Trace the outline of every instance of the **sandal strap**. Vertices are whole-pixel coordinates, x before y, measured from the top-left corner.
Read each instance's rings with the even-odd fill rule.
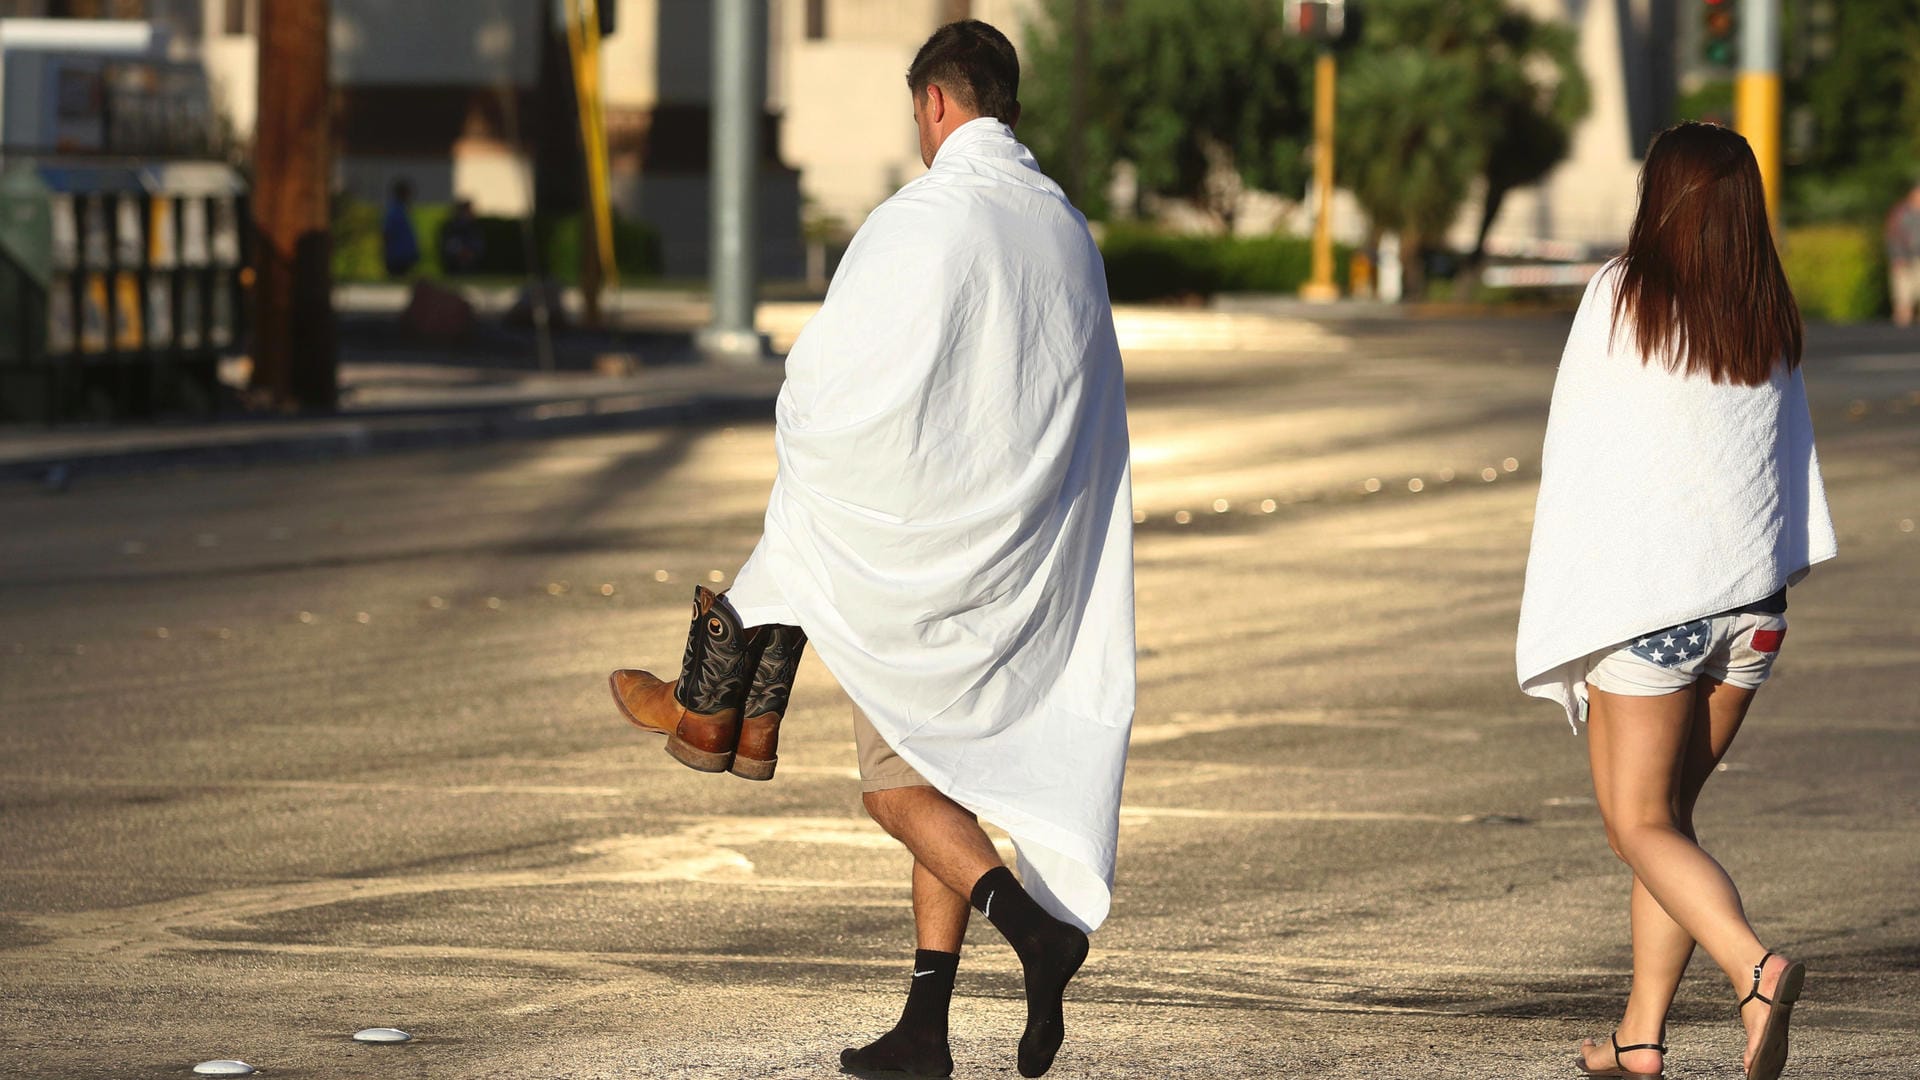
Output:
[[[1753,987],[1746,996],[1739,1001],[1736,1010],[1743,1009],[1746,1004],[1752,1001],[1757,1000],[1770,1006],[1774,1004],[1773,999],[1767,997],[1760,992],[1761,982],[1766,962],[1775,955],[1770,949],[1763,956],[1760,961],[1755,964],[1753,971]]]
[[[1667,1046],[1662,1043],[1639,1044],[1623,1046],[1617,1042],[1617,1030],[1610,1035],[1610,1039],[1615,1055],[1616,1065],[1622,1053],[1646,1050],[1657,1051],[1664,1055],[1667,1051]]]

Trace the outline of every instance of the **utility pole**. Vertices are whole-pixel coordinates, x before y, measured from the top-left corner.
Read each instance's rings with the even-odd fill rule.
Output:
[[[1747,140],[1756,157],[1763,182],[1769,218],[1777,223],[1781,173],[1781,153],[1780,0],[1741,0],[1739,66],[1735,89],[1735,127]]]
[[[255,340],[250,389],[278,411],[331,410],[337,403],[337,364],[331,295],[330,240],[331,124],[328,45],[330,0],[273,0],[259,6],[258,117],[253,151],[254,181],[251,204],[255,234]]]
[[[711,197],[711,261],[712,323],[699,334],[697,344],[708,359],[737,364],[757,364],[769,354],[767,344],[755,327],[759,136],[765,99],[765,0],[712,0],[713,55]]]

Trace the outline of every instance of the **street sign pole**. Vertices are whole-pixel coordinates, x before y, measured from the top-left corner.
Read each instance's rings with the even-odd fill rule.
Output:
[[[708,359],[728,363],[751,364],[761,362],[769,353],[763,337],[755,330],[756,280],[758,135],[764,102],[765,46],[765,0],[713,0],[713,72],[711,194],[711,267],[712,323],[698,335],[698,346]]]
[[[1777,221],[1781,175],[1781,144],[1780,0],[1741,0],[1739,27],[1739,66],[1735,89],[1735,127],[1748,141],[1759,164],[1770,219]]]

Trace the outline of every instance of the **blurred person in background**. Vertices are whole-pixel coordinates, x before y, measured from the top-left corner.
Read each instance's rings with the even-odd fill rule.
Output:
[[[633,669],[613,674],[613,695],[630,723],[668,736],[667,751],[688,766],[764,780],[774,775],[775,739],[803,642],[810,641],[854,703],[853,727],[865,809],[913,855],[912,906],[917,948],[900,1021],[876,1042],[842,1052],[842,1069],[860,1076],[950,1076],[948,1012],[971,908],[1012,944],[1023,969],[1027,1016],[1015,1063],[1027,1078],[1047,1072],[1064,1038],[1063,997],[1111,903],[1119,805],[1135,696],[1131,494],[1123,378],[1102,261],[1084,219],[1014,136],[1020,68],[1012,44],[995,28],[971,19],[939,28],[914,57],[907,79],[926,172],[877,208],[853,238],[820,309],[793,346],[775,416],[779,469],[759,544],[726,596],[699,589],[681,676],[672,683]],[[1001,826],[1013,839],[1022,876],[1006,867],[979,820]]]
[[[456,203],[452,213],[440,228],[437,241],[441,267],[449,275],[465,275],[473,272],[485,254],[485,239],[470,199],[461,199]]]
[[[1516,649],[1521,688],[1561,704],[1576,729],[1584,714],[1595,794],[1611,848],[1630,868],[1632,983],[1622,1018],[1610,1036],[1582,1043],[1576,1065],[1590,1076],[1653,1078],[1664,1071],[1667,1014],[1697,943],[1729,978],[1746,1035],[1743,1059],[1748,1080],[1775,1080],[1785,1066],[1789,1017],[1804,980],[1804,965],[1769,950],[1755,933],[1729,874],[1698,844],[1693,807],[1771,672],[1786,632],[1786,589],[1836,550],[1801,373],[1802,323],[1772,242],[1757,164],[1745,138],[1718,126],[1688,122],[1658,135],[1644,160],[1640,204],[1625,253],[1595,276],[1579,309],[1556,376]],[[1778,894],[1791,895],[1786,864],[1765,864]]]
[[[406,178],[400,178],[393,181],[382,224],[382,248],[385,267],[389,277],[401,278],[411,272],[420,260],[418,241],[410,215],[412,185]]]
[[[1895,324],[1904,327],[1912,325],[1920,302],[1920,183],[1917,183],[1905,198],[1895,205],[1888,217],[1885,232],[1888,260],[1888,272],[1893,317]]]

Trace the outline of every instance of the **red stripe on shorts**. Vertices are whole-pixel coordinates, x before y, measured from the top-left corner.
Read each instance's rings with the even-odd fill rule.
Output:
[[[1782,629],[1756,629],[1753,634],[1750,646],[1756,651],[1764,653],[1778,652],[1786,631]]]

